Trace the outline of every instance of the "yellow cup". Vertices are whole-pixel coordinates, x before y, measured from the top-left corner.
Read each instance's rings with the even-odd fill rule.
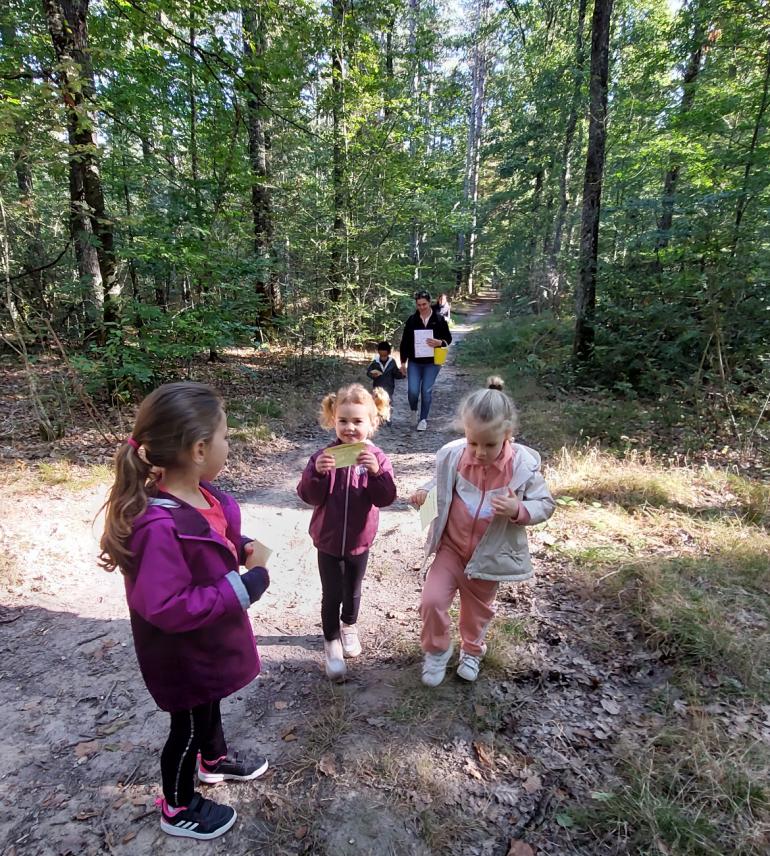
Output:
[[[448,347],[435,347],[434,350],[434,364],[439,365],[443,365],[445,362],[448,350]]]

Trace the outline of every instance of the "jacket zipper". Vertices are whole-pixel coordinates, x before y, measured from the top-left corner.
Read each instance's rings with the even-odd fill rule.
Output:
[[[344,519],[342,537],[342,550],[341,555],[345,556],[346,539],[348,516],[349,492],[351,471],[351,467],[347,467],[347,473],[344,510]]]
[[[483,470],[482,491],[481,498],[474,517],[469,540],[469,545],[473,544],[473,540],[476,526],[481,509],[483,506],[486,489],[487,471],[485,467]]]

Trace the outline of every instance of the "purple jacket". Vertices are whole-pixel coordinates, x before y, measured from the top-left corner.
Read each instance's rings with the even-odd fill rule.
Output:
[[[138,663],[149,691],[160,708],[172,712],[219,700],[243,687],[259,674],[260,663],[248,615],[249,597],[237,569],[239,562],[197,509],[170,495],[159,491],[151,500],[146,511],[134,522],[130,548],[135,558],[134,566],[125,572],[125,585]],[[205,482],[203,486],[220,501],[228,526],[227,535],[244,560],[243,546],[249,539],[241,537],[240,508],[232,498]]]
[[[379,473],[372,475],[362,466],[341,467],[323,475],[316,473],[315,462],[324,449],[312,454],[296,490],[302,500],[314,507],[309,530],[314,545],[321,552],[337,557],[357,555],[367,551],[375,539],[379,522],[379,508],[389,506],[397,498],[392,466],[386,455],[377,446],[371,445],[369,451],[375,454],[380,466]]]

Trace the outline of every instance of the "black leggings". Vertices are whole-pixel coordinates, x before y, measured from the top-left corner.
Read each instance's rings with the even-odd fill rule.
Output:
[[[215,761],[228,753],[223,732],[219,700],[195,707],[190,710],[171,713],[170,732],[161,755],[161,771],[164,797],[170,807],[187,806],[193,797],[198,751],[205,761]]]
[[[340,618],[346,624],[351,625],[356,623],[359,611],[362,585],[368,559],[368,550],[357,556],[337,557],[318,551],[318,562],[322,588],[321,614],[324,637],[328,641],[338,638],[340,633]]]

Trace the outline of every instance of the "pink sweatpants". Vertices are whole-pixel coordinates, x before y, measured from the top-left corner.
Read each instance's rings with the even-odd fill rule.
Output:
[[[442,545],[438,550],[423,587],[420,610],[422,621],[421,643],[423,651],[430,653],[442,653],[449,648],[451,641],[451,624],[449,609],[458,590],[460,594],[459,629],[463,651],[473,655],[482,655],[485,634],[488,626],[495,613],[494,603],[498,586],[498,582],[466,578],[464,573],[465,563],[452,549]]]

